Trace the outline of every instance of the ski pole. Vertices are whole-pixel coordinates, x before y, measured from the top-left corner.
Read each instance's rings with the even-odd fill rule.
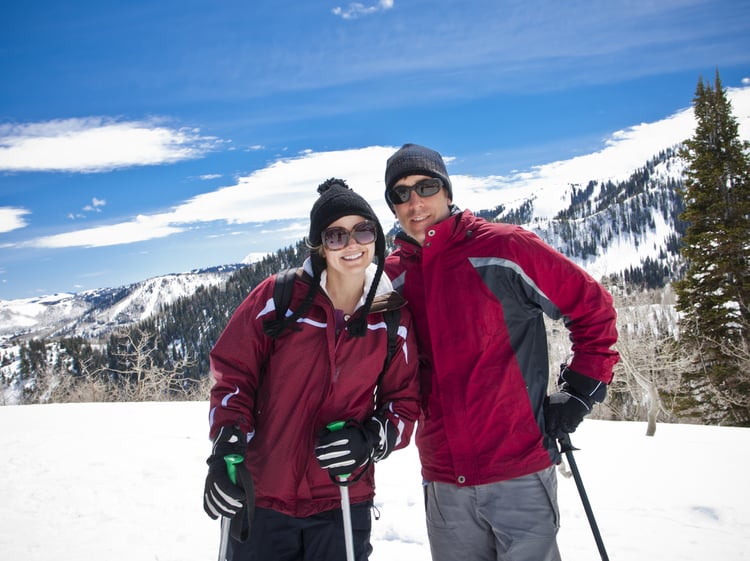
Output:
[[[221,535],[218,561],[226,561],[226,553],[229,539],[231,519],[226,517],[222,516],[221,521]],[[224,457],[227,467],[227,472],[232,483],[236,485],[237,481],[237,465],[243,462],[244,460],[243,456],[238,454],[229,454]]]
[[[565,433],[563,437],[558,440],[560,447],[560,451],[565,454],[572,473],[574,478],[575,483],[582,501],[585,512],[601,557],[602,561],[609,561],[608,555],[605,548],[594,514],[582,481],[580,473],[573,455],[573,451],[578,449],[573,446],[569,434]]]
[[[354,561],[353,533],[352,528],[350,504],[348,487],[344,483],[348,478],[350,474],[338,475],[338,479],[342,484],[338,485],[340,490],[344,532],[347,561]],[[342,429],[345,425],[345,421],[338,421],[328,424],[326,428],[332,432]]]

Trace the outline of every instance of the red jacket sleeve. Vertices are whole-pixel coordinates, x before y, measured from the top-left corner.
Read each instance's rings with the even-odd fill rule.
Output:
[[[210,370],[215,382],[210,393],[210,437],[214,438],[220,427],[227,425],[236,425],[248,434],[252,434],[255,426],[253,413],[256,393],[264,363],[271,350],[271,339],[262,332],[262,323],[255,319],[273,297],[273,282],[276,277],[270,277],[255,288],[235,311],[210,353]]]
[[[619,361],[619,353],[611,347],[617,342],[616,315],[612,297],[607,290],[581,267],[545,243],[533,233],[523,230],[526,234],[516,237],[521,246],[517,254],[524,263],[523,268],[556,309],[550,317],[563,320],[570,333],[573,357],[569,366],[574,371],[606,383],[611,383],[613,366]]]

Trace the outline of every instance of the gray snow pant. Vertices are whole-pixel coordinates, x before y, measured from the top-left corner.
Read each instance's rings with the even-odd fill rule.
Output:
[[[514,479],[485,485],[461,487],[443,483],[428,483],[426,489],[426,505],[427,527],[433,561],[561,561],[556,539],[559,524],[559,511],[557,501],[557,482],[555,468],[551,467],[542,471]]]

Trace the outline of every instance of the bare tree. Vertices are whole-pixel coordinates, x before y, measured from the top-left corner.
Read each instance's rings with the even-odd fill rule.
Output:
[[[679,386],[682,373],[689,363],[690,358],[680,353],[676,345],[677,323],[673,294],[669,286],[662,290],[643,291],[631,295],[616,297],[618,313],[618,330],[619,334],[617,346],[621,359],[616,369],[611,389],[612,396],[608,404],[619,418],[647,421],[646,436],[653,436],[656,431],[656,424],[659,417],[671,421],[675,420],[672,398]]]
[[[183,376],[184,369],[195,363],[188,358],[177,359],[167,366],[158,360],[158,349],[153,337],[143,330],[136,328],[121,333],[115,338],[122,342],[112,353],[124,367],[108,369],[120,379],[120,399],[126,401],[155,401],[168,400],[177,396],[185,400],[192,396],[198,385]]]
[[[44,371],[37,373],[35,380],[35,401],[39,403],[103,402],[116,400],[117,395],[107,378],[106,369],[94,366],[94,358],[86,358],[80,364],[80,372],[73,375],[65,362],[57,362],[52,366],[48,364]]]
[[[675,421],[673,398],[682,373],[689,363],[689,357],[680,355],[675,344],[677,319],[674,304],[674,296],[669,286],[664,289],[643,291],[627,294],[622,288],[613,290],[618,317],[618,341],[616,346],[621,358],[614,370],[614,376],[604,403],[597,405],[592,413],[591,418],[647,421],[647,436],[655,435],[657,419]],[[550,360],[550,386],[554,385],[559,364],[569,359],[570,345],[567,330],[557,322],[551,322],[547,324]]]

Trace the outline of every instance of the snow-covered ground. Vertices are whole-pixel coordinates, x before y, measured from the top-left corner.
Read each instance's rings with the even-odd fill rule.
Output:
[[[0,406],[0,558],[4,561],[45,561],[103,559],[110,561],[203,561],[216,559],[220,527],[203,513],[201,498],[208,448],[206,402],[189,403],[132,403]],[[750,429],[661,424],[654,438],[644,436],[645,424],[586,420],[574,435],[577,462],[612,561],[680,560],[691,561],[750,559],[750,488],[745,477],[750,449]],[[429,561],[419,469],[415,447],[411,446],[377,465],[377,504],[381,518],[373,523],[373,561]],[[564,559],[579,561],[600,559],[573,480],[559,477],[559,491],[562,519],[559,541]]]

